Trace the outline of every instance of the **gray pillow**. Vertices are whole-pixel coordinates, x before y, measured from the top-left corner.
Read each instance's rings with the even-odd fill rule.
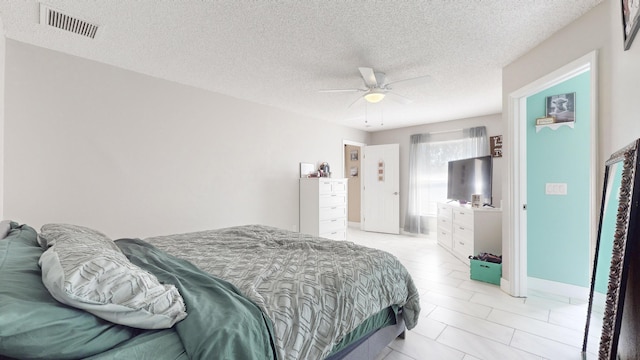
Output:
[[[0,221],[0,240],[6,238],[8,234],[11,229],[11,221],[9,220],[2,220],[4,221]]]
[[[63,303],[89,312],[111,322],[138,328],[149,329],[169,328],[187,316],[184,301],[175,286],[161,284],[155,276],[131,263],[110,238],[97,231],[82,226],[63,224],[47,224],[42,227],[39,240],[42,246],[47,249],[41,256],[39,261],[42,271],[42,281],[53,297]]]

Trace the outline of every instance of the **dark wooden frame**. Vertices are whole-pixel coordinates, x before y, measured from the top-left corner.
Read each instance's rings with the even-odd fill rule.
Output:
[[[640,221],[636,221],[640,215],[640,187],[640,179],[635,178],[639,167],[638,159],[639,139],[626,147],[614,153],[606,163],[606,168],[599,229],[594,262],[586,326],[582,351],[586,359],[587,346],[591,315],[593,303],[597,261],[600,246],[604,207],[606,196],[607,183],[610,179],[610,166],[616,163],[622,162],[622,179],[619,193],[618,206],[608,284],[598,355],[599,360],[609,359],[613,360],[617,359],[618,342],[620,335],[630,261],[630,254],[633,254],[636,241],[639,234],[638,229]]]
[[[625,3],[628,3],[628,0],[620,0],[621,6],[622,23],[623,31],[624,49],[625,51],[629,49],[640,27],[640,11],[638,11],[633,19],[629,18],[630,14],[625,11]],[[627,26],[630,25],[630,29],[627,33]]]

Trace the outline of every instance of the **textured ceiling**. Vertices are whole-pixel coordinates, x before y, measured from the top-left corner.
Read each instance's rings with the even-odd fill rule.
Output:
[[[200,0],[49,0],[44,3],[58,10],[100,26],[94,40],[39,24],[39,3],[32,0],[2,0],[0,4],[0,15],[8,38],[97,61],[145,74],[284,109],[315,118],[371,131],[491,114],[501,112],[501,69],[598,4],[601,0],[522,0],[340,1],[322,0],[310,1],[281,0],[277,1],[243,0],[204,1]],[[371,67],[386,74],[390,82],[430,74],[427,81],[411,81],[397,84],[392,91],[411,99],[411,104],[401,104],[388,95],[381,103],[365,105],[363,100],[356,101],[362,93],[319,93],[323,89],[364,88],[358,67]]]

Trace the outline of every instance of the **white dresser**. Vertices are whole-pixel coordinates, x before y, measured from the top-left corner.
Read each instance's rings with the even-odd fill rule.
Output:
[[[335,240],[346,240],[347,224],[347,179],[319,178],[300,178],[300,232],[312,235]]]
[[[487,208],[473,208],[456,204],[442,203],[438,203],[437,228],[437,240],[440,245],[451,251],[454,255],[469,264],[468,256],[485,252],[497,255],[503,254],[501,248],[502,244],[501,238],[502,232],[501,222],[502,216],[501,209]]]

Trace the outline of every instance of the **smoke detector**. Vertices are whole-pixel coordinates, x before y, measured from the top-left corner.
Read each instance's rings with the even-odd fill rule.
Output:
[[[71,16],[60,11],[52,8],[44,4],[40,3],[40,23],[47,26],[51,26],[56,28],[94,39],[99,26],[75,17]]]

